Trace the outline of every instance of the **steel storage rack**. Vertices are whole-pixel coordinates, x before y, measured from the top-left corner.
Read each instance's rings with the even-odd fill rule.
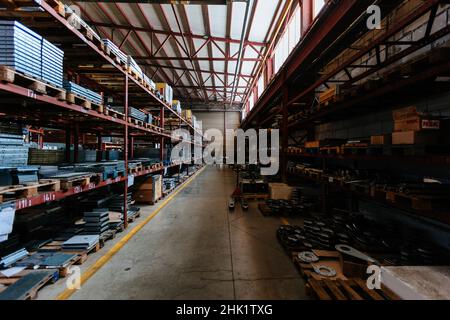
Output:
[[[347,171],[366,167],[405,172],[415,177],[429,175],[448,183],[448,170],[450,155],[447,142],[443,142],[429,153],[427,148],[388,147],[371,143],[370,137],[383,140],[391,128],[372,131],[384,131],[362,136],[369,141],[349,141],[355,138],[360,139],[358,131],[363,125],[357,120],[373,113],[372,126],[377,120],[376,113],[390,113],[394,110],[420,103],[428,105],[422,109],[437,108],[437,97],[449,88],[435,80],[447,77],[450,69],[450,54],[448,38],[450,31],[449,9],[445,1],[404,1],[378,1],[383,13],[383,27],[379,30],[367,30],[364,14],[369,1],[329,1],[315,18],[311,10],[313,1],[307,0],[302,2],[302,18],[301,39],[277,73],[273,72],[274,49],[284,31],[281,24],[279,35],[270,40],[268,53],[262,63],[249,91],[256,88],[259,75],[264,76],[266,88],[259,95],[251,111],[247,102],[247,114],[241,125],[244,129],[253,128],[280,128],[280,168],[282,180],[286,181],[295,174],[316,182],[321,189],[322,198],[326,199],[342,182],[329,172],[336,167],[345,167]],[[450,198],[445,201],[444,212],[434,211],[433,206],[441,201],[440,195],[419,197],[391,192],[380,191],[374,186],[353,183],[341,188],[356,206],[363,199],[376,204],[379,196],[388,209],[394,209],[428,222],[450,225],[448,216]],[[346,142],[321,145],[323,141],[318,132],[328,137],[339,131],[346,131],[345,135],[356,132],[354,137],[345,137]],[[420,141],[419,129],[406,132],[393,132],[393,137],[405,137],[412,141]],[[296,168],[305,164],[313,164],[314,168]],[[448,114],[448,108],[433,112]],[[311,147],[307,142],[320,144]]]
[[[58,1],[51,0],[33,1],[29,0],[8,4],[7,10],[0,10],[0,19],[17,20],[50,43],[57,43],[60,51],[47,49],[43,52],[47,60],[43,62],[44,67],[51,54],[56,63],[61,63],[62,52],[64,56],[64,69],[69,76],[70,88],[80,89],[79,85],[99,92],[103,101],[98,100],[99,96],[90,96],[101,108],[95,107],[81,99],[69,100],[61,82],[56,81],[60,75],[45,72],[43,77],[31,77],[23,73],[17,68],[0,67],[0,97],[2,101],[0,108],[5,121],[18,122],[35,127],[46,127],[64,131],[66,146],[65,161],[70,162],[70,147],[82,145],[85,133],[92,133],[98,136],[98,150],[103,150],[103,137],[120,137],[123,141],[122,149],[124,157],[125,168],[129,168],[129,159],[133,159],[133,151],[136,139],[160,144],[161,157],[166,145],[182,140],[172,139],[170,130],[166,130],[165,119],[176,119],[180,126],[201,134],[189,121],[172,109],[171,105],[159,98],[155,90],[154,83],[146,76],[137,74],[138,67],[132,59],[118,59],[120,54],[111,43],[98,37],[92,29],[82,22],[76,29],[71,23],[72,13]],[[124,194],[128,194],[128,181],[133,177],[139,177],[178,167],[183,164],[190,165],[194,160],[190,158],[184,161],[163,166],[146,167],[132,173],[125,170],[124,175],[99,181],[93,181],[66,189],[42,192],[36,195],[15,200],[15,206],[18,210],[62,199],[75,194],[86,192],[112,184],[124,183]],[[130,103],[138,110],[145,111],[150,117],[136,122],[131,120],[129,108]],[[123,113],[108,108],[108,103],[104,103],[109,96],[115,104],[123,105]],[[73,147],[73,161],[77,162],[79,155],[78,147]],[[125,202],[124,209],[124,223],[127,224],[127,206]],[[30,22],[29,16],[40,17]],[[191,139],[190,144],[199,145]]]

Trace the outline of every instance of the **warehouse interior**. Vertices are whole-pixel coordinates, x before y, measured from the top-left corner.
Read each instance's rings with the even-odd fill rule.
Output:
[[[0,0],[0,300],[450,300],[450,3],[442,0],[229,0],[181,1]]]

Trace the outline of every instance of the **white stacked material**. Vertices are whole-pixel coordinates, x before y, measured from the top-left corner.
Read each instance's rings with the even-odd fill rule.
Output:
[[[144,74],[142,70],[136,62],[131,56],[128,56],[127,59],[127,64],[134,73],[139,74],[142,78],[144,75]]]
[[[64,52],[51,43],[44,39],[40,36],[17,21],[0,21],[0,64],[12,67],[17,71],[36,78],[41,79],[57,87],[62,87],[63,75],[63,66]]]
[[[0,64],[12,67],[17,71],[40,79],[42,74],[41,67],[41,55],[42,37],[29,29],[17,21],[0,21]]]
[[[101,105],[103,101],[102,100],[102,96],[94,91],[90,90],[72,82],[64,80],[64,88],[69,92],[86,99],[96,104],[97,104]]]
[[[59,87],[63,87],[63,68],[64,52],[51,43],[44,39],[43,39],[41,51],[42,51],[42,79],[49,83]]]
[[[446,266],[401,266],[399,267],[382,267],[381,278],[381,282],[383,286],[391,291],[401,299],[406,300],[450,300],[450,267]]]
[[[62,248],[68,250],[88,250],[88,251],[95,247],[99,242],[99,235],[77,235],[64,242],[62,245]]]
[[[120,50],[111,40],[104,38],[106,39],[102,39],[102,40],[106,47],[110,49],[124,64],[127,64],[128,60],[127,55]]]
[[[156,90],[156,85],[145,73],[143,76],[144,81],[154,90]]]

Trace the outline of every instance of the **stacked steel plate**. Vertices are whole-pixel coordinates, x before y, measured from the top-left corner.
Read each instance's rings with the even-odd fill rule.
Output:
[[[101,234],[109,229],[109,211],[106,209],[94,209],[89,212],[84,212],[85,228],[85,232],[88,234]]]
[[[42,74],[41,69],[41,55],[42,37],[16,21],[0,21],[0,64],[9,66],[20,72],[40,79]]]
[[[69,81],[65,80],[63,86],[64,84],[64,87],[67,91],[92,102],[96,104],[97,104],[101,105],[103,100],[101,95],[81,86]]]
[[[137,109],[132,107],[128,107],[128,116],[132,118],[140,121],[147,122],[147,114]],[[121,106],[113,106],[112,109],[119,112],[124,114],[125,112],[125,108]]]
[[[63,87],[63,68],[64,52],[51,43],[44,39],[43,38],[41,47],[42,63],[42,79],[45,81],[58,87]]]
[[[46,40],[17,21],[0,21],[0,64],[12,67],[17,71],[45,81],[57,87],[62,87],[63,83],[63,64],[64,52]]]
[[[62,248],[66,250],[86,250],[88,251],[95,247],[99,242],[99,235],[77,235],[72,237],[66,241],[62,244]]]
[[[21,127],[17,125],[13,124],[0,123],[0,166],[11,167],[27,165],[28,157],[28,152],[29,148],[25,143],[23,138],[22,131]]]
[[[154,90],[156,90],[156,85],[148,76],[144,74],[143,77],[145,82],[149,84],[150,87]]]
[[[131,56],[128,56],[127,59],[127,63],[130,68],[133,72],[142,76],[143,78],[143,72],[142,70],[136,62]]]
[[[124,213],[124,199],[123,194],[119,195],[116,195],[110,202],[109,206],[109,210],[116,212]],[[133,194],[129,193],[127,195],[127,218],[131,218],[137,214],[140,210],[140,208],[133,206],[132,195]]]
[[[111,40],[107,39],[102,39],[104,44],[108,48],[125,64],[127,63],[127,55],[120,50]]]

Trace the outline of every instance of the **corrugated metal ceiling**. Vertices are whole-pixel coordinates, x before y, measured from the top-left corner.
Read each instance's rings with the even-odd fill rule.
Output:
[[[111,38],[126,53],[134,57],[153,80],[159,82],[167,82],[174,87],[175,95],[185,103],[211,102],[230,103],[231,94],[246,6],[245,2],[230,2],[226,5],[188,5],[88,2],[67,1],[68,4],[79,6],[83,18],[94,27],[101,36]],[[243,57],[238,79],[236,94],[232,103],[240,104],[248,92],[251,80],[263,55],[286,0],[249,0],[250,12],[249,23],[245,35]]]

